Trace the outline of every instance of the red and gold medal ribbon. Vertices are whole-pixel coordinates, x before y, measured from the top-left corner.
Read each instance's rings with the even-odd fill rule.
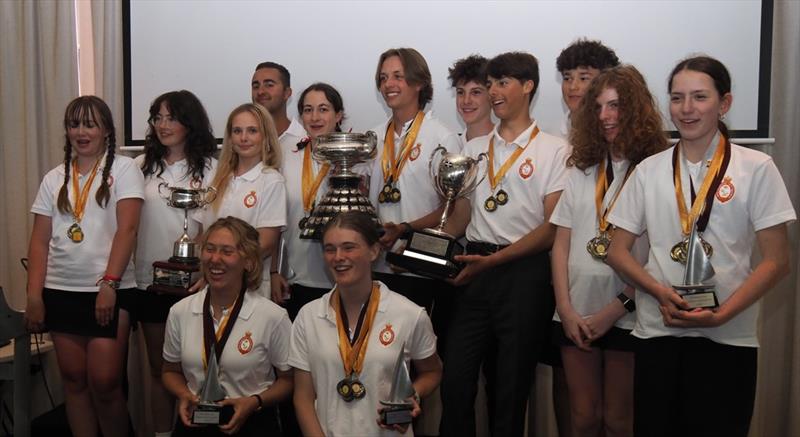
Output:
[[[102,157],[97,159],[93,167],[89,177],[83,188],[79,190],[79,175],[77,159],[72,161],[72,182],[73,194],[75,198],[75,204],[72,211],[72,215],[77,223],[80,223],[85,211],[85,207],[88,200],[89,194],[93,181],[97,174],[97,173]]]
[[[403,168],[415,144],[417,136],[421,127],[425,112],[419,111],[416,115],[406,136],[399,157],[396,157],[394,139],[394,121],[391,121],[387,129],[384,141],[384,145],[381,163],[383,172],[384,183],[394,182],[398,181]]]
[[[713,200],[713,196],[727,168],[730,157],[730,144],[723,135],[719,133],[719,141],[708,170],[704,178],[699,191],[692,201],[691,211],[688,211],[682,189],[679,153],[680,143],[676,144],[673,153],[673,180],[683,236],[688,236],[691,232],[691,227],[696,221],[698,225],[698,231],[702,232],[707,225]]]
[[[509,169],[522,153],[530,144],[539,132],[538,126],[535,126],[531,133],[528,141],[525,146],[517,148],[512,154],[503,164],[497,173],[494,172],[494,134],[490,140],[488,148],[488,175],[492,192],[502,179]]]
[[[243,288],[237,297],[231,309],[222,319],[216,332],[213,327],[213,320],[210,311],[210,299],[211,289],[207,289],[206,295],[203,304],[203,338],[202,359],[204,368],[207,368],[207,357],[213,346],[217,357],[218,365],[224,347],[232,330],[243,304],[245,290],[243,285]]]
[[[375,281],[367,304],[366,315],[355,342],[351,344],[342,315],[343,309],[341,305],[338,288],[334,290],[330,299],[337,317],[337,326],[339,341],[339,349],[346,376],[350,375],[354,372],[358,374],[362,369],[368,343],[368,337],[377,311],[380,298],[380,285]]]
[[[301,184],[302,188],[303,204],[304,211],[309,212],[311,211],[317,193],[322,182],[329,171],[330,165],[326,163],[322,165],[315,178],[313,175],[313,165],[311,155],[311,147],[305,147],[304,150],[302,174]]]
[[[609,187],[613,180],[613,168],[611,164],[610,156],[603,160],[598,168],[598,173],[596,181],[595,194],[596,211],[598,220],[598,227],[600,232],[606,232],[609,226],[607,219],[624,186],[634,167],[632,164],[629,165],[624,178],[605,210],[602,208],[604,199]]]

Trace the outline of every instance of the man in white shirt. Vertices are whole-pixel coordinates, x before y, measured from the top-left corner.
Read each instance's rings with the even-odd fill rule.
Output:
[[[290,119],[287,115],[287,103],[292,94],[292,89],[290,83],[290,74],[287,68],[280,64],[267,61],[257,65],[251,81],[251,87],[252,101],[263,106],[268,110],[274,121],[281,145],[287,149],[296,145],[306,134],[302,124],[294,118]]]

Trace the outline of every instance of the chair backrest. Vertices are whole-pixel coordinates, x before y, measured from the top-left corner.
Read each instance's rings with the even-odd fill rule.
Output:
[[[4,342],[25,333],[25,326],[23,316],[23,312],[16,311],[9,306],[6,300],[2,287],[0,285],[0,342]]]

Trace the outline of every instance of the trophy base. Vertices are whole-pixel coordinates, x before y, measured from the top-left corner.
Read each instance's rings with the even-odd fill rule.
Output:
[[[147,290],[155,293],[178,295],[184,296],[189,294],[188,290],[196,280],[200,269],[199,263],[195,262],[173,262],[174,257],[167,261],[157,261],[153,263],[153,283]]]
[[[682,298],[686,301],[689,306],[689,309],[694,309],[698,308],[705,309],[715,308],[719,306],[719,303],[713,285],[674,285],[671,287],[680,292]]]
[[[228,405],[224,406],[214,403],[208,403],[200,402],[196,407],[192,414],[191,423],[195,425],[216,425],[225,424],[229,422],[233,415],[233,407]]]
[[[387,252],[386,259],[389,263],[421,275],[437,279],[454,278],[464,266],[452,260],[454,256],[463,254],[464,248],[455,238],[445,233],[427,228],[426,230],[412,232],[407,241],[406,247],[399,253]]]
[[[343,176],[335,175],[330,177],[329,181],[331,188],[320,200],[314,208],[310,217],[302,221],[299,238],[311,240],[321,240],[323,229],[328,222],[340,213],[351,211],[360,211],[369,214],[378,225],[377,213],[369,200],[362,192],[360,187],[361,177],[357,175]]]
[[[400,425],[411,423],[413,420],[412,414],[413,409],[413,405],[409,403],[405,404],[387,403],[381,402],[381,404],[385,405],[381,410],[380,416],[382,424],[389,426],[397,424]]]

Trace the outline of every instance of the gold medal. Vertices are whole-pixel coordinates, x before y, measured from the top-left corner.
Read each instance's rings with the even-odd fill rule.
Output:
[[[391,201],[392,203],[396,203],[400,201],[401,199],[401,193],[399,189],[395,188],[391,190]]]
[[[361,381],[355,378],[350,382],[350,386],[352,394],[355,399],[361,399],[365,396],[366,392],[365,387]]]
[[[385,203],[386,201],[386,195],[381,191],[378,196],[378,202],[381,203]]]
[[[502,189],[497,192],[495,196],[494,195],[497,204],[501,206],[505,205],[508,201],[509,198],[508,193]]]
[[[79,243],[83,241],[84,237],[84,233],[83,233],[82,229],[78,223],[73,223],[68,229],[67,234],[68,238],[75,243]]]
[[[677,243],[671,248],[670,252],[670,256],[673,261],[678,262],[685,265],[687,261],[688,255],[688,236],[681,241],[682,242]],[[713,246],[701,237],[699,237],[701,244],[706,255],[710,258],[713,254]]]
[[[485,200],[484,205],[484,209],[488,212],[494,212],[497,208],[497,202],[494,196],[490,196]]]
[[[390,183],[386,183],[382,189],[382,193],[387,196],[391,195],[392,191],[392,186]]]
[[[349,378],[345,378],[338,383],[336,387],[337,393],[342,397],[345,402],[349,402],[353,400],[354,396],[353,391],[350,384]]]
[[[587,250],[593,258],[602,261],[606,259],[609,246],[611,242],[610,235],[606,232],[601,232],[600,234],[590,240],[587,244]]]

